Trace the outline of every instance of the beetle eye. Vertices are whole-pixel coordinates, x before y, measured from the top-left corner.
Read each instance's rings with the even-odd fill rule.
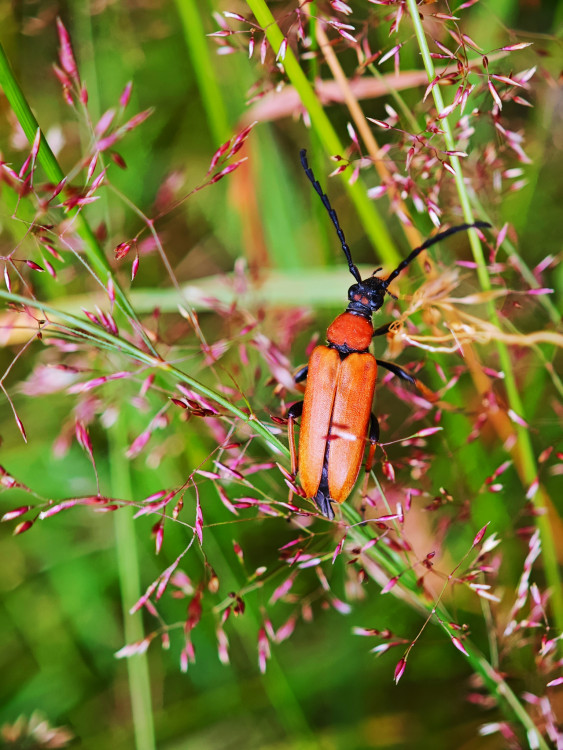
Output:
[[[370,298],[371,307],[375,310],[379,309],[383,305],[384,299],[384,295],[380,289],[373,289]]]
[[[354,284],[349,288],[348,293],[348,298],[353,301],[358,300],[361,295],[360,295],[357,284]]]

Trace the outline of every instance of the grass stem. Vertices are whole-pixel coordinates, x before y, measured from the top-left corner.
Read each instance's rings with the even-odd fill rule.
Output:
[[[298,94],[311,119],[311,124],[329,155],[344,155],[345,149],[308,79],[289,45],[285,53],[283,64],[288,77]],[[391,266],[397,263],[399,255],[384,223],[371,200],[367,196],[366,187],[360,179],[351,185],[343,172],[343,183],[357,211],[366,232],[381,258],[382,262]],[[247,0],[248,5],[254,14],[258,23],[263,27],[273,50],[277,55],[285,38],[264,0]]]
[[[122,509],[120,513],[113,513],[116,542],[116,550],[123,611],[123,619],[125,642],[130,643],[141,641],[144,636],[142,609],[130,615],[129,611],[141,595],[139,564],[134,522],[130,509]],[[148,658],[147,651],[129,657],[126,661],[127,667],[136,750],[155,750],[156,746],[154,728]],[[110,432],[110,478],[112,494],[117,497],[133,497],[133,489],[131,484],[130,465],[124,456],[127,447],[126,420],[122,411],[118,421]]]
[[[534,496],[533,501],[540,514],[536,518],[536,523],[540,531],[543,551],[543,557],[547,582],[551,592],[551,606],[558,629],[563,631],[563,587],[559,571],[556,548],[551,530],[548,513],[551,506],[546,493],[541,488]],[[516,423],[513,428],[516,434],[517,440],[513,457],[523,485],[527,490],[538,477],[538,470],[528,429]],[[525,409],[517,386],[509,352],[505,344],[497,339],[496,346],[504,376],[509,407],[525,421]],[[418,10],[416,0],[406,0],[426,70],[429,82],[435,79],[435,70]],[[471,229],[468,236],[477,268],[478,278],[483,291],[491,291],[492,285],[480,241],[476,231]],[[465,221],[469,223],[475,221],[469,196],[463,178],[460,159],[452,154],[450,161],[455,173],[455,182]],[[444,139],[448,150],[455,151],[455,141],[449,120],[447,116],[440,120],[444,133]],[[445,109],[440,87],[435,85],[432,90],[437,112],[441,113]],[[502,328],[493,301],[488,301],[487,306],[488,315],[493,324]]]
[[[117,303],[127,317],[136,324],[136,328],[143,338],[147,347],[156,355],[154,347],[138,321],[136,314],[125,293],[121,288],[90,226],[81,210],[74,209],[68,211],[68,216],[75,220],[76,232],[83,241],[85,255],[93,271],[102,287],[106,288],[111,278],[113,282]],[[30,144],[34,142],[39,126],[23,92],[16,79],[3,49],[0,44],[0,85]],[[42,132],[37,158],[49,181],[55,185],[61,183],[65,176],[43,133]]]

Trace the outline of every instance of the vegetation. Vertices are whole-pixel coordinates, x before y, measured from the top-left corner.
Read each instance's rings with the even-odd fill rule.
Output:
[[[0,64],[4,116],[0,134],[2,305],[1,313],[0,577],[0,726],[5,747],[168,748],[547,748],[561,746],[561,636],[563,621],[561,492],[560,311],[561,131],[557,106],[563,3],[422,3],[411,0],[277,4],[256,0],[220,5],[181,0],[168,4],[34,4],[5,9]],[[483,219],[492,229],[457,234],[423,254],[395,283],[375,326],[394,319],[389,335],[375,340],[376,352],[414,373],[434,397],[381,372],[374,403],[383,431],[372,472],[330,521],[319,515],[290,470],[286,415],[300,394],[292,378],[336,314],[344,309],[351,278],[329,217],[300,167],[301,147],[329,197],[364,277],[381,265],[388,271],[439,228]]]

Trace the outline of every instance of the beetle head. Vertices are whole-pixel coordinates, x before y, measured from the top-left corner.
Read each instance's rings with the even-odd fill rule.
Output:
[[[373,275],[372,276],[360,281],[349,288],[348,293],[349,304],[347,309],[365,317],[369,317],[383,306],[385,295],[389,293],[387,289],[388,284],[387,280]]]

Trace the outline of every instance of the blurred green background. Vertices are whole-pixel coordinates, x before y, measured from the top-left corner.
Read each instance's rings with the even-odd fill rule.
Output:
[[[313,622],[299,621],[292,638],[275,647],[265,675],[258,673],[257,634],[266,607],[277,628],[295,611],[291,601],[267,608],[270,595],[285,573],[246,597],[246,614],[226,624],[232,664],[223,667],[217,657],[214,617],[207,610],[193,635],[197,661],[180,673],[180,639],[172,632],[171,650],[163,650],[156,639],[147,652],[156,746],[165,749],[292,748],[504,748],[500,735],[478,737],[478,726],[500,715],[465,700],[475,687],[463,658],[433,625],[426,630],[398,687],[391,680],[401,649],[377,659],[368,653],[373,641],[352,635],[352,626],[388,629],[412,639],[422,623],[419,615],[369,581],[348,616],[322,605],[314,572],[299,577],[296,598],[312,598]],[[135,205],[150,214],[160,185],[176,171],[185,192],[201,183],[215,149],[253,119],[246,103],[272,71],[271,57],[264,68],[241,52],[220,57],[208,34],[218,29],[212,12],[250,13],[238,0],[232,2],[72,2],[64,5],[43,0],[0,4],[0,37],[6,53],[49,142],[63,144],[58,160],[66,171],[77,161],[88,138],[63,100],[51,66],[57,57],[56,16],[60,14],[70,32],[94,122],[117,101],[127,81],[134,82],[129,114],[151,107],[154,115],[118,145],[128,169],[111,169],[112,183]],[[54,726],[67,726],[80,748],[135,748],[127,663],[113,656],[126,642],[122,597],[130,604],[180,553],[190,536],[181,525],[168,524],[161,556],[155,557],[149,517],[131,524],[118,518],[131,512],[96,514],[90,509],[72,509],[14,538],[7,523],[0,528],[0,725],[40,712]],[[307,146],[322,183],[327,186],[327,158],[301,121],[287,114],[274,122],[259,121],[242,152],[249,160],[239,171],[195,195],[158,225],[169,260],[181,283],[231,271],[237,258],[245,257],[253,274],[270,267],[282,271],[290,298],[291,271],[304,275],[332,261],[342,266],[333,232],[302,175],[297,150]],[[534,82],[534,109],[514,108],[512,127],[525,131],[527,150],[534,162],[525,169],[528,184],[491,208],[497,230],[508,220],[518,233],[518,247],[530,268],[560,249],[562,230],[560,40],[563,21],[563,3],[547,0],[483,2],[463,15],[463,30],[487,50],[520,40],[535,43],[502,68],[504,75],[539,63],[543,72]],[[192,421],[158,437],[149,454],[136,458],[129,473],[123,450],[147,425],[160,403],[137,409],[133,400],[143,378],[109,384],[91,408],[101,416],[119,412],[122,429],[91,427],[103,493],[139,499],[182,480],[213,448],[213,434]],[[75,399],[63,393],[28,398],[19,384],[29,377],[42,352],[19,359],[6,382],[29,434],[24,446],[7,402],[0,403],[0,465],[43,497],[62,498],[96,492],[92,466],[75,442],[63,456],[56,455],[54,442],[64,424],[73,432]],[[496,442],[466,445],[467,422],[450,415],[451,430],[424,489],[434,494],[444,485],[461,501],[444,515],[455,518],[465,499],[474,501],[471,520],[465,516],[450,539],[450,559],[460,560],[477,529],[489,520],[504,539],[505,591],[517,583],[525,550],[514,529],[531,521],[522,511],[524,493],[514,472],[508,472],[501,495],[478,494],[483,481],[506,457]],[[297,535],[283,519],[231,523],[210,483],[201,489],[206,524],[204,550],[221,583],[218,601],[243,586],[258,565],[276,567],[277,549]],[[310,336],[323,330],[344,302],[349,279],[336,269],[313,316],[292,321],[282,306],[264,306],[262,328],[296,367],[304,363]],[[516,366],[537,453],[561,439],[557,394],[539,352],[522,351]],[[162,293],[161,334],[168,343],[182,342],[181,356],[204,378],[195,344],[164,288],[170,285],[155,253],[143,256],[134,289]],[[138,216],[108,190],[87,213],[92,226],[106,222],[106,252],[135,234],[141,226]],[[231,351],[228,363],[261,419],[281,412],[254,353],[246,369]],[[376,266],[377,260],[340,186],[333,179],[328,187],[357,262]],[[21,164],[26,152],[3,98],[0,143],[5,161]],[[462,598],[452,604],[456,618],[471,625],[476,643],[487,651],[487,623],[477,603]],[[4,186],[0,206],[4,256],[24,234],[24,225],[11,220],[15,198]],[[77,268],[60,274],[65,284],[42,282],[50,300],[93,291]],[[551,327],[550,314],[536,299],[527,298],[514,322],[525,331]],[[512,687],[541,690],[531,654],[513,653],[512,663],[519,675]],[[386,406],[390,436],[397,435],[412,409],[393,396]],[[187,602],[164,595],[159,609],[167,622],[182,622]],[[341,557],[330,571],[332,593],[346,600],[347,564]],[[211,313],[201,313],[200,322],[210,342],[227,335],[224,323]],[[196,583],[207,571],[200,551],[191,550],[181,566]],[[2,512],[30,501],[25,492],[9,489],[0,498]],[[345,143],[348,115],[340,105],[326,109]],[[252,480],[266,493],[280,486],[274,470]],[[396,218],[384,217],[402,254],[408,252]],[[383,99],[364,101],[366,115],[384,118]],[[137,748],[151,748],[150,718],[138,732]],[[417,48],[405,46],[402,61],[406,68],[419,66]],[[557,474],[541,476],[553,498],[560,497]],[[560,291],[563,285],[561,265],[544,282]],[[403,91],[406,106],[417,107],[422,89]],[[477,410],[467,382],[456,399]],[[12,362],[17,346],[1,351],[2,372]],[[245,549],[244,570],[233,551],[233,538]],[[8,747],[48,747],[22,738]],[[275,2],[271,10],[282,16],[295,7]],[[139,570],[137,584],[131,529],[136,539]],[[353,55],[346,51],[341,64],[354,68]],[[364,18],[370,4],[361,2],[355,12]],[[118,551],[120,543],[128,549],[120,568]],[[256,448],[256,458],[272,459],[262,448]],[[377,42],[388,46],[383,27]],[[158,302],[152,296],[142,314]],[[155,622],[145,615],[147,633]]]

